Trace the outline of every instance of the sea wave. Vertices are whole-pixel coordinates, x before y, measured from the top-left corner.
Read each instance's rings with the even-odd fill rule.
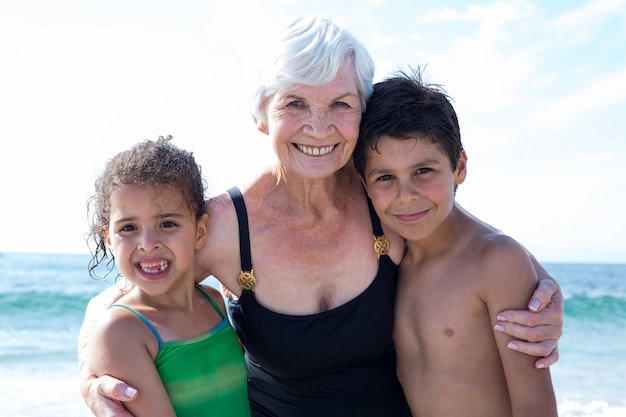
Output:
[[[596,400],[585,403],[581,403],[576,401],[564,400],[558,406],[558,411],[559,417],[622,417],[626,416],[626,406],[611,406],[605,401],[600,401]]]
[[[591,318],[598,321],[613,320],[626,320],[626,298],[611,295],[593,296],[575,295],[565,299],[565,315],[572,318]]]

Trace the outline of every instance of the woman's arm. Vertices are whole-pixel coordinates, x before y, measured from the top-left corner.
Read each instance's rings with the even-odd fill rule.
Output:
[[[528,310],[507,310],[500,312],[497,316],[496,330],[506,333],[514,338],[508,345],[509,349],[515,350],[533,356],[541,356],[534,364],[537,369],[547,368],[558,361],[558,342],[562,334],[564,310],[563,296],[559,285],[529,252],[530,258],[536,271],[539,283],[528,304]]]
[[[92,299],[88,304],[79,336],[78,354],[79,370],[79,382],[81,394],[86,404],[97,417],[133,417],[122,405],[121,401],[131,401],[137,397],[137,391],[122,381],[107,375],[98,378],[91,368],[90,364],[95,326],[100,317],[105,313],[106,307],[118,300],[125,292],[114,286],[111,286]]]

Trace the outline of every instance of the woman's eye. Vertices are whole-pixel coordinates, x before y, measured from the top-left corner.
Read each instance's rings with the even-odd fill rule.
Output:
[[[334,103],[335,107],[351,107],[348,103],[340,101],[338,101]]]
[[[296,100],[289,102],[287,105],[287,107],[299,108],[304,106],[304,104],[303,102],[298,100]]]

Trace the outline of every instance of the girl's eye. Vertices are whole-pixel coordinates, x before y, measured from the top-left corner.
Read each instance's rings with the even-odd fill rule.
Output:
[[[126,225],[125,225],[119,230],[122,232],[130,232],[136,230],[136,227],[134,225],[130,224]]]
[[[162,223],[162,227],[167,228],[169,228],[177,226],[177,224],[175,222],[171,221],[165,221]]]

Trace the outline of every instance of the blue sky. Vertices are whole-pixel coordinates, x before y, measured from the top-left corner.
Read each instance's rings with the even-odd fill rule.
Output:
[[[139,1],[23,0],[0,4],[0,127],[3,138],[0,165],[1,218],[0,251],[87,253],[84,235],[87,229],[86,200],[91,194],[95,177],[109,157],[143,139],[172,134],[175,143],[194,152],[208,180],[211,195],[243,182],[272,160],[271,143],[253,127],[247,108],[267,30],[298,14],[319,13],[337,17],[369,49],[377,65],[376,81],[395,69],[425,64],[428,80],[443,85],[454,100],[470,162],[468,176],[456,198],[466,209],[524,243],[542,262],[626,262],[626,189],[623,178],[626,168],[626,132],[621,122],[626,118],[626,0],[584,1],[450,1],[443,4],[420,1],[220,1],[181,0]]]

